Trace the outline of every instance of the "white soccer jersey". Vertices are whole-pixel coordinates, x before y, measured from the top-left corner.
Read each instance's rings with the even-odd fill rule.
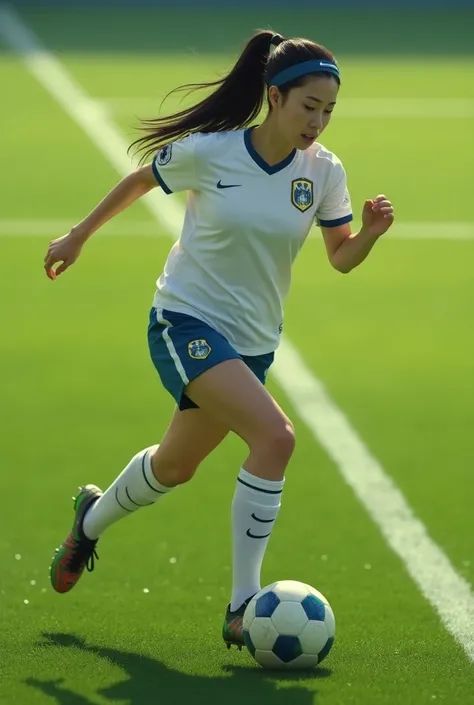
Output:
[[[353,220],[344,167],[336,156],[317,143],[305,151],[295,150],[281,163],[270,167],[257,153],[251,144],[251,129],[192,135],[161,149],[153,159],[153,172],[165,193],[189,191],[185,217],[181,236],[171,249],[162,274],[157,281],[154,306],[190,315],[204,321],[223,334],[241,355],[257,355],[273,351],[278,347],[283,317],[283,303],[290,286],[292,264],[307,236],[314,221],[327,228]]]

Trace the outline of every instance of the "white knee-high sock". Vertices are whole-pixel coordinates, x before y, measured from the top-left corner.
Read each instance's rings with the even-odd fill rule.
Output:
[[[231,610],[234,611],[240,607],[243,602],[260,590],[260,574],[264,556],[272,530],[280,508],[284,481],[271,481],[260,478],[248,473],[245,469],[241,469],[238,478],[232,505],[233,552],[233,582],[231,604]]]
[[[161,485],[153,474],[150,457],[151,452],[158,446],[154,445],[141,451],[134,456],[122,472],[98,500],[90,507],[85,516],[82,528],[86,536],[91,539],[96,539],[112,524],[120,519],[133,513],[142,507],[151,505],[173,489]]]

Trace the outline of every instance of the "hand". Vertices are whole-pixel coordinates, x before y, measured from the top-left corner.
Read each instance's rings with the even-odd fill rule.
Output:
[[[48,250],[44,259],[44,268],[49,279],[53,280],[75,262],[80,255],[84,242],[73,230],[70,233],[55,240],[51,241]],[[53,266],[59,262],[62,263],[54,270]]]
[[[362,214],[362,222],[364,230],[370,234],[377,237],[385,233],[393,223],[394,219],[394,210],[392,205],[385,195],[380,195],[375,199],[369,199],[365,201]]]

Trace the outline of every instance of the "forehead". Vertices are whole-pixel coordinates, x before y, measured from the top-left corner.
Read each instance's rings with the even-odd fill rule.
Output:
[[[317,98],[322,101],[327,103],[335,101],[339,90],[339,86],[336,80],[333,76],[321,76],[308,76],[302,85],[295,88],[294,91],[299,97],[304,98],[310,96]]]

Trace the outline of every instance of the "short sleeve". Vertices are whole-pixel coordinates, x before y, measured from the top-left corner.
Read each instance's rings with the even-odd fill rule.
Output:
[[[195,190],[198,188],[196,172],[196,160],[195,155],[197,135],[189,135],[189,136],[163,146],[157,153],[154,158],[152,164],[152,169],[156,179],[166,194],[189,190]]]
[[[316,211],[316,222],[321,227],[335,227],[349,222],[353,220],[351,201],[347,186],[345,169],[341,163],[338,161],[333,165],[331,174],[329,178],[326,191]]]

